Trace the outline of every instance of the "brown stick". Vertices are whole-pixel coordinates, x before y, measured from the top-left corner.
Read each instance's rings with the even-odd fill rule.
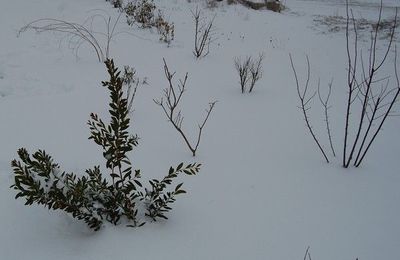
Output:
[[[309,97],[306,97],[308,89],[310,76],[310,65],[309,61],[308,56],[306,56],[307,64],[307,79],[303,91],[300,90],[300,87],[296,71],[293,62],[291,54],[289,54],[292,69],[294,74],[298,96],[300,100],[300,108],[302,111],[304,119],[306,123],[306,125],[314,141],[317,145],[327,163],[329,163],[328,157],[327,156],[316,136],[309,121],[308,115],[307,114],[307,110],[309,110],[309,107],[307,107],[308,103],[313,99],[316,94],[316,92]]]
[[[168,87],[164,91],[164,95],[160,100],[152,100],[162,108],[168,120],[174,127],[181,136],[189,149],[192,153],[193,156],[195,156],[201,140],[203,129],[207,122],[211,113],[214,108],[216,101],[211,102],[208,109],[206,109],[206,116],[202,122],[202,123],[198,125],[199,130],[198,131],[197,139],[194,143],[194,145],[192,145],[182,128],[182,125],[184,117],[182,115],[180,109],[178,112],[177,110],[183,94],[185,91],[188,75],[186,72],[184,80],[180,80],[177,89],[173,83],[173,78],[175,74],[170,72],[165,59],[163,59],[164,65],[164,72],[168,82]],[[165,98],[165,102],[163,98],[163,97]]]

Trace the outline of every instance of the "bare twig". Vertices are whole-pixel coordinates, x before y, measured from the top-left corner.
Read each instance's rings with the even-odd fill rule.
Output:
[[[400,92],[400,82],[398,73],[397,62],[397,49],[395,46],[395,58],[394,65],[395,75],[397,86],[396,91],[390,103],[390,104],[382,118],[380,123],[373,135],[362,155],[359,160],[356,160],[355,165],[357,167],[360,165],[369,149],[371,145],[382,128],[383,125],[385,121],[390,114],[394,105],[398,100],[398,99]],[[362,151],[361,150],[362,146],[360,149],[360,153]],[[396,12],[397,14],[397,9]]]
[[[214,23],[215,15],[210,21],[206,22],[203,22],[202,14],[198,7],[193,11],[194,10],[191,11],[195,26],[194,45],[194,49],[193,53],[196,58],[206,57],[209,53],[210,47],[210,45],[213,40],[213,32],[214,28],[213,23]]]
[[[329,102],[332,90],[333,78],[330,83],[328,85],[328,93],[325,99],[323,99],[321,94],[320,87],[320,82],[318,79],[318,95],[320,102],[322,105],[324,109],[324,113],[326,125],[326,128],[330,146],[333,156],[336,157],[335,149],[334,149],[331,132],[329,120],[329,115],[328,111],[330,107]]]
[[[201,124],[198,124],[198,133],[196,141],[192,144],[188,139],[185,132],[182,128],[182,125],[184,118],[181,112],[178,107],[182,97],[186,89],[186,84],[188,76],[188,73],[186,73],[184,79],[179,81],[178,86],[174,86],[173,82],[173,78],[175,74],[170,72],[165,59],[163,59],[164,65],[164,72],[168,82],[168,87],[164,90],[164,94],[162,98],[157,100],[152,100],[161,107],[169,121],[183,138],[190,151],[191,151],[193,156],[195,156],[201,140],[203,130],[216,103],[215,101],[209,103],[209,107],[206,111],[206,115],[204,119]]]
[[[308,246],[305,253],[303,260],[313,260],[311,259],[310,250],[310,246]]]
[[[343,160],[342,165],[347,168],[348,166],[346,162],[347,154],[346,156],[347,151],[347,147],[349,131],[349,126],[351,106],[353,101],[353,93],[355,89],[359,89],[356,85],[356,74],[355,72],[357,69],[358,42],[357,33],[355,33],[354,54],[354,59],[352,59],[350,48],[350,20],[348,4],[348,0],[346,0],[346,47],[348,62],[347,80],[348,92],[347,104],[345,124],[344,144],[343,149]],[[355,24],[355,20],[353,14],[351,12],[354,31],[357,32],[357,28]]]
[[[300,88],[300,86],[296,70],[293,63],[292,56],[289,54],[291,65],[294,75],[296,83],[296,87],[298,95],[300,102],[300,108],[302,111],[306,125],[313,139],[317,145],[319,149],[327,163],[329,163],[328,157],[327,156],[325,152],[315,134],[309,121],[309,118],[307,112],[310,108],[308,105],[311,100],[313,99],[316,94],[316,92],[315,91],[312,95],[308,96],[308,91],[310,76],[310,65],[309,61],[308,56],[306,57],[307,63],[307,77],[305,85],[302,91]]]
[[[357,154],[353,164],[358,167],[362,160],[371,143],[367,147],[365,153],[363,151],[364,146],[368,138],[373,125],[381,116],[377,112],[388,105],[388,109],[383,115],[383,122],[391,112],[393,105],[396,101],[397,97],[388,103],[384,102],[385,98],[392,95],[394,89],[388,90],[388,81],[386,86],[381,87],[380,91],[375,90],[375,85],[379,82],[386,79],[386,77],[377,80],[377,75],[379,70],[383,65],[387,59],[392,46],[397,22],[397,8],[393,25],[390,32],[389,44],[386,48],[383,56],[379,62],[377,60],[377,50],[378,34],[381,21],[383,5],[381,1],[378,19],[373,34],[372,32],[369,51],[368,66],[365,66],[362,54],[361,57],[361,72],[362,78],[357,85],[357,78],[360,73],[357,71],[356,67],[358,60],[357,53],[359,52],[357,44],[358,34],[354,20],[353,14],[351,11],[351,18],[353,21],[353,27],[355,39],[354,46],[354,55],[350,54],[349,48],[350,34],[349,36],[350,25],[350,21],[348,1],[346,1],[347,19],[346,32],[346,36],[348,59],[348,72],[349,100],[355,88],[362,95],[358,97],[361,102],[361,109],[356,130],[355,137],[348,155],[346,155],[348,135],[349,116],[352,110],[349,102],[347,107],[343,161],[343,167],[347,168],[351,162],[355,153]],[[371,141],[373,141],[380,128],[379,126]],[[365,118],[367,118],[368,124],[364,132],[365,124]],[[358,143],[361,139],[361,144]]]
[[[262,62],[264,58],[264,54],[260,53],[257,60],[251,62],[250,70],[251,76],[251,80],[250,84],[249,93],[251,93],[254,87],[256,82],[262,77]]]
[[[244,93],[246,89],[247,82],[249,81],[250,77],[249,78],[249,73],[251,65],[251,57],[246,57],[246,58],[243,62],[238,58],[236,57],[234,60],[234,64],[237,71],[239,75],[240,80],[241,92]]]
[[[260,53],[257,59],[254,59],[250,56],[246,57],[243,62],[241,59],[237,57],[234,60],[234,65],[239,76],[239,81],[241,88],[241,92],[244,93],[248,88],[248,92],[251,93],[254,87],[256,82],[262,77],[262,62],[264,58],[264,54]]]
[[[126,98],[128,101],[128,111],[131,112],[133,111],[133,105],[139,85],[145,85],[147,84],[147,80],[146,76],[145,78],[141,80],[136,74],[136,70],[133,68],[129,66],[124,66],[124,72],[122,76],[123,84],[126,88]]]

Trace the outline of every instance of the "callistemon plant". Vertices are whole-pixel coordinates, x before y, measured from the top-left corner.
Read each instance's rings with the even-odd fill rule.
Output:
[[[89,227],[97,231],[102,227],[104,220],[116,225],[124,221],[129,226],[135,227],[143,225],[147,219],[138,217],[143,215],[152,220],[160,218],[168,219],[165,214],[171,209],[171,205],[175,200],[176,195],[184,193],[181,182],[170,190],[166,191],[173,183],[174,179],[181,173],[188,175],[195,175],[200,169],[200,164],[194,163],[186,165],[182,163],[175,168],[170,167],[167,175],[161,180],[153,179],[149,181],[150,187],[146,188],[142,186],[140,170],[133,169],[131,162],[126,154],[138,145],[138,137],[128,133],[130,123],[128,101],[122,78],[118,69],[114,64],[113,60],[107,60],[105,64],[110,77],[109,81],[102,82],[102,86],[107,88],[110,94],[109,112],[111,119],[107,125],[97,114],[92,113],[88,122],[90,130],[90,138],[101,147],[108,176],[104,176],[99,166],[95,166],[91,169],[87,169],[83,177],[72,173],[63,172],[53,158],[43,150],[39,150],[30,155],[24,147],[18,150],[19,159],[13,160],[11,164],[15,177],[15,183],[10,187],[18,192],[15,198],[25,198],[25,205],[39,204],[53,210],[62,210],[76,218],[85,221]],[[145,214],[138,214],[138,209],[146,208]]]

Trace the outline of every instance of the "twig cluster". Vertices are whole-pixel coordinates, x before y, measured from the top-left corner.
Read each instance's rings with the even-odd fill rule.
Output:
[[[132,113],[133,107],[133,105],[139,85],[145,85],[147,84],[147,80],[146,76],[145,78],[141,80],[136,74],[136,70],[132,67],[128,66],[124,66],[124,72],[123,70],[122,80],[123,84],[126,89],[125,94],[126,92],[126,98],[128,101],[128,111]]]
[[[303,260],[312,260],[311,257],[310,251],[310,247],[308,246],[305,252],[305,254],[303,258]]]
[[[239,58],[237,56],[234,60],[235,69],[238,73],[239,77],[239,81],[242,93],[245,93],[246,89],[250,93],[252,92],[256,83],[262,76],[262,62],[264,58],[264,54],[260,53],[257,59],[254,59],[250,56],[246,57],[243,61]]]
[[[304,87],[301,88],[295,67],[293,63],[292,55],[289,55],[292,69],[294,74],[296,85],[297,92],[300,102],[300,108],[302,112],[308,130],[323,156],[327,163],[329,163],[329,160],[321,144],[314,131],[312,126],[307,112],[311,108],[309,104],[313,99],[317,93],[315,90],[312,94],[307,93],[309,89],[310,75],[310,64],[308,56],[306,57],[307,67],[307,75]],[[326,102],[328,104],[329,96]],[[328,126],[329,128],[329,123]]]
[[[204,57],[208,55],[210,50],[210,45],[213,40],[214,22],[215,16],[210,20],[208,22],[204,22],[204,17],[203,19],[202,14],[198,7],[194,10],[195,11],[191,10],[192,16],[194,20],[195,27],[194,44],[194,48],[193,53],[196,58],[199,58]]]
[[[359,167],[388,117],[394,115],[394,105],[397,103],[400,92],[400,84],[397,65],[397,49],[394,45],[394,37],[397,24],[397,9],[390,31],[390,36],[387,40],[387,44],[381,57],[377,55],[377,47],[383,6],[381,2],[378,20],[373,28],[369,47],[366,58],[358,44],[358,33],[354,16],[347,3],[346,45],[347,61],[347,93],[344,132],[344,137],[342,166],[347,169],[352,163],[354,167]],[[332,154],[336,156],[335,150],[333,144],[329,121],[328,110],[330,108],[329,101],[332,89],[332,80],[329,86],[326,98],[321,97],[320,84],[318,80],[318,90],[309,95],[307,92],[310,78],[310,64],[307,56],[307,77],[304,88],[301,91],[298,77],[290,54],[291,64],[294,74],[301,109],[308,129],[324,158],[328,163],[329,161],[327,154],[317,138],[311,126],[307,112],[310,108],[309,104],[317,92],[320,102],[323,107],[327,133]],[[394,54],[394,75],[384,76],[379,75],[382,68],[386,63],[391,52]],[[351,31],[353,32],[354,39],[351,44]],[[349,141],[352,136],[353,140]]]
[[[394,45],[394,69],[395,83],[393,87],[389,87],[391,77],[382,77],[378,76],[380,70],[385,63],[392,49],[397,22],[397,8],[393,23],[391,28],[387,46],[382,57],[377,58],[377,43],[379,35],[379,30],[382,17],[383,5],[381,1],[378,20],[371,35],[371,39],[366,62],[362,50],[358,48],[358,34],[353,13],[349,8],[347,3],[346,15],[347,19],[346,28],[346,48],[348,61],[347,74],[347,79],[348,93],[346,114],[342,164],[346,169],[352,163],[357,167],[361,164],[377,135],[381,129],[388,116],[393,115],[393,107],[397,100],[400,90],[400,86],[397,65],[397,49]],[[355,137],[353,141],[349,142],[351,119],[357,125],[354,131]],[[361,106],[360,110],[356,115],[354,105],[355,100],[360,102]],[[350,28],[351,24],[353,28],[354,38],[354,44],[350,43]],[[358,119],[352,119],[350,114],[355,114]]]
[[[186,85],[188,77],[188,73],[186,73],[184,79],[179,81],[178,86],[174,85],[173,80],[175,73],[170,72],[165,59],[163,59],[164,65],[164,70],[165,76],[168,82],[168,87],[164,89],[164,95],[159,99],[154,99],[154,102],[161,107],[165,114],[168,120],[178,132],[181,136],[189,149],[192,153],[193,156],[195,156],[201,140],[203,129],[206,124],[213,109],[217,101],[210,102],[209,107],[206,111],[206,115],[204,119],[201,124],[198,124],[198,131],[197,138],[194,142],[190,142],[187,136],[182,127],[182,125],[184,118],[179,107],[180,102],[184,93],[186,90]]]

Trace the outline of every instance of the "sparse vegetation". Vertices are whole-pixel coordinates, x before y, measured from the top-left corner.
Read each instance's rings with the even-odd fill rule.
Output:
[[[68,39],[68,44],[73,50],[77,57],[79,50],[84,43],[88,44],[95,52],[99,62],[103,62],[109,59],[111,43],[116,34],[115,30],[119,20],[120,14],[114,21],[109,15],[109,18],[99,13],[91,16],[82,24],[58,19],[46,18],[36,20],[29,23],[20,29],[18,35],[28,30],[33,30],[38,33],[49,32],[58,32],[66,35]],[[97,18],[104,22],[104,28],[103,32],[97,32],[93,30],[91,25]]]
[[[145,78],[141,80],[136,74],[136,70],[132,67],[128,66],[124,66],[124,72],[122,76],[122,80],[123,84],[126,89],[126,98],[128,101],[128,111],[132,113],[133,107],[133,103],[136,96],[137,90],[140,84],[141,85],[146,85],[147,83],[147,78]]]
[[[109,81],[105,81],[101,84],[109,90],[111,100],[109,105],[110,109],[111,122],[107,124],[96,114],[92,113],[88,122],[91,134],[89,138],[102,148],[106,168],[109,172],[109,176],[103,176],[100,166],[96,166],[92,169],[86,170],[86,175],[80,176],[73,173],[61,172],[59,165],[54,162],[53,158],[42,149],[30,155],[24,147],[18,150],[19,159],[13,160],[11,164],[14,174],[15,183],[11,187],[18,192],[15,198],[25,198],[25,205],[39,204],[53,210],[62,210],[80,220],[84,220],[88,226],[96,231],[100,229],[104,221],[117,225],[124,219],[130,227],[136,227],[145,224],[144,220],[138,217],[139,202],[146,206],[147,216],[154,220],[161,218],[167,219],[166,213],[171,209],[171,205],[179,194],[185,193],[180,182],[171,192],[165,190],[172,185],[173,181],[179,174],[194,175],[200,171],[200,164],[195,163],[184,166],[182,162],[175,168],[170,168],[167,175],[160,181],[156,179],[150,180],[150,189],[142,187],[140,170],[134,169],[130,160],[127,155],[138,143],[138,137],[129,134],[128,130],[130,125],[128,99],[124,93],[123,80],[120,76],[120,71],[115,66],[112,59],[105,62],[110,77]]]
[[[208,55],[210,50],[210,45],[213,39],[213,25],[215,17],[213,17],[210,21],[206,22],[203,21],[204,19],[201,12],[198,7],[193,11],[191,11],[195,26],[194,43],[194,49],[193,53],[196,58],[199,58],[204,57]]]
[[[174,40],[175,34],[175,29],[174,24],[167,21],[164,16],[161,10],[157,10],[157,8],[153,0],[137,0],[129,3],[122,9],[125,13],[128,25],[132,26],[134,25],[138,25],[142,28],[156,28],[158,33],[160,36],[160,41],[167,43],[168,45]]]
[[[132,25],[139,24],[140,27],[145,28],[151,28],[154,24],[154,20],[155,16],[154,13],[156,9],[156,5],[155,5],[153,0],[137,0],[134,2],[129,2],[124,8],[124,9],[126,16],[128,25]]]
[[[397,50],[394,44],[394,39],[397,26],[397,9],[390,30],[389,37],[379,37],[382,32],[381,22],[383,6],[381,2],[379,12],[379,16],[376,24],[372,26],[370,45],[367,54],[367,60],[358,44],[359,34],[354,16],[347,2],[346,41],[347,65],[347,94],[345,118],[342,167],[347,168],[352,164],[356,167],[360,166],[375,139],[382,129],[383,125],[390,116],[393,115],[395,105],[398,101],[398,97],[400,93],[400,84],[397,63]],[[308,89],[310,78],[310,66],[307,56],[307,75],[304,89],[300,91],[299,82],[292,58],[290,57],[302,110],[307,127],[319,149],[328,163],[329,161],[326,153],[316,136],[309,122],[307,112],[310,108],[309,103],[313,98],[317,92],[309,94]],[[333,155],[335,155],[332,142],[327,113],[329,98],[329,93],[325,101],[319,96],[321,102],[324,108],[325,118],[327,125],[328,137]],[[384,76],[380,75],[382,68],[386,65],[388,58],[393,53],[394,64],[393,65],[393,74]],[[378,57],[378,41],[383,41],[387,44],[383,51],[383,55]],[[331,90],[330,85],[328,94]],[[353,37],[350,35],[353,31]],[[352,142],[349,138],[353,138]]]
[[[182,125],[184,118],[179,107],[181,99],[183,95],[186,90],[186,84],[188,77],[188,73],[186,73],[184,79],[179,81],[178,86],[174,85],[173,78],[175,74],[170,72],[165,59],[163,59],[164,63],[164,71],[166,78],[168,82],[168,87],[164,89],[164,93],[163,97],[153,101],[162,108],[168,120],[174,127],[185,141],[185,143],[191,152],[193,156],[195,156],[200,143],[204,127],[217,101],[210,102],[209,107],[206,111],[206,116],[201,124],[198,125],[198,133],[197,138],[195,142],[190,142],[185,131],[183,130]]]
[[[234,60],[235,69],[238,73],[239,77],[239,81],[242,93],[246,93],[246,89],[250,93],[252,92],[256,83],[262,76],[262,62],[264,58],[264,54],[260,54],[256,60],[250,56],[246,57],[243,61],[239,58],[237,56]]]

